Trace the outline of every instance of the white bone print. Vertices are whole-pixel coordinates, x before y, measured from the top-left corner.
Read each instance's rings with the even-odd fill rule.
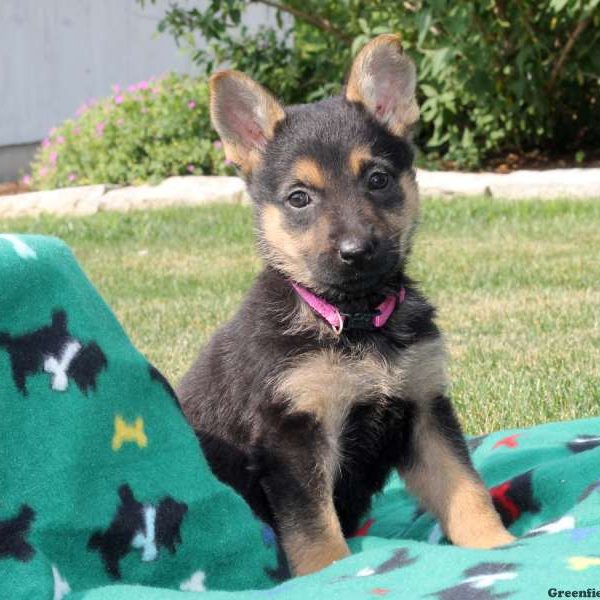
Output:
[[[146,562],[156,560],[158,554],[158,550],[156,546],[155,536],[156,530],[156,508],[151,505],[144,505],[144,532],[137,532],[131,543],[134,548],[143,548],[142,560]]]
[[[15,252],[22,258],[26,260],[33,259],[37,259],[37,253],[27,244],[23,241],[17,236],[12,234],[0,234],[0,238],[6,241],[12,245]]]
[[[63,349],[62,356],[58,359],[54,356],[46,357],[44,364],[44,371],[52,375],[52,381],[51,385],[53,390],[58,391],[66,391],[68,387],[68,378],[67,373],[73,360],[81,348],[81,344],[75,340],[67,344]]]

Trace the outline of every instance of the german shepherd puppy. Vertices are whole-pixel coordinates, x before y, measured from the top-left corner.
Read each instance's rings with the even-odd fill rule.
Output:
[[[344,537],[353,534],[370,505],[372,495],[381,490],[391,470],[396,469],[422,505],[437,517],[447,537],[456,545],[484,548],[510,543],[514,538],[506,531],[473,465],[448,395],[443,342],[430,304],[404,273],[420,208],[409,133],[420,116],[415,96],[416,70],[395,36],[385,34],[369,42],[355,58],[343,95],[307,105],[282,107],[271,94],[239,71],[220,71],[210,79],[212,120],[223,142],[227,157],[240,168],[254,203],[259,248],[266,265],[234,318],[217,332],[182,381],[178,392],[184,412],[196,431],[209,464],[217,476],[245,498],[258,517],[273,527],[295,575],[317,571],[350,553]]]

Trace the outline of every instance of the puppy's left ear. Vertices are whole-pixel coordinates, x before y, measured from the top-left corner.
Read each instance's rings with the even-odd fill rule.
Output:
[[[210,105],[211,118],[214,126],[221,138],[227,158],[240,167],[247,176],[260,162],[263,150],[274,134],[275,126],[286,117],[283,108],[269,92],[248,76],[238,71],[228,70],[215,73],[210,79],[209,83],[211,100]]]
[[[413,62],[403,52],[399,37],[391,34],[385,34],[377,37],[365,45],[354,60],[347,85],[345,95],[347,101],[361,103],[373,117],[397,136],[407,136],[419,118],[419,110],[415,96],[416,84],[416,70]]]

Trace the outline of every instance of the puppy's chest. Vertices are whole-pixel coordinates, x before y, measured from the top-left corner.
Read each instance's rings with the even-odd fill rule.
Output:
[[[354,352],[331,348],[303,354],[287,367],[278,379],[277,391],[287,400],[290,412],[300,412],[312,414],[325,429],[328,435],[338,439],[349,414],[354,406],[367,405],[384,410],[392,399],[423,403],[442,393],[446,386],[445,356],[442,341],[438,336],[389,353],[385,356],[373,349]]]

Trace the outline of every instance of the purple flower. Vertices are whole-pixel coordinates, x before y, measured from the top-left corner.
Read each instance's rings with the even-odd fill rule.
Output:
[[[72,172],[70,173],[69,173],[67,178],[69,182],[72,182],[76,180],[77,178],[76,174]]]
[[[222,149],[222,142],[218,140],[214,142],[213,143],[213,147],[218,150]]]
[[[106,124],[103,120],[96,125],[96,132],[97,136],[101,137],[103,134]]]
[[[124,98],[122,94],[118,94],[114,99],[115,104],[119,105],[120,104],[124,101]]]
[[[121,90],[120,86],[118,84],[114,84],[112,87],[113,91],[115,94],[119,94]]]
[[[54,152],[51,152],[49,158],[50,164],[55,165],[57,161],[58,154],[56,151],[52,151]]]
[[[196,106],[196,102],[194,100],[190,100],[187,104],[188,109],[193,110]]]
[[[192,164],[188,164],[187,166],[187,170],[189,173],[193,173],[195,169],[195,166]]]
[[[27,174],[22,177],[21,181],[23,185],[28,186],[31,184],[31,176]]]
[[[63,144],[65,141],[65,140],[64,136],[59,136],[56,141],[59,145]]]
[[[234,164],[232,163],[234,162],[227,158],[224,160],[224,164],[227,166]]]
[[[137,85],[131,84],[127,86],[127,91],[130,92],[135,92],[136,90],[136,86]]]
[[[139,82],[137,85],[137,89],[140,90],[147,89],[149,86],[148,82],[144,80],[144,81]]]
[[[41,144],[42,149],[43,148],[46,148],[50,146],[51,144],[49,138],[44,138],[44,139]]]

